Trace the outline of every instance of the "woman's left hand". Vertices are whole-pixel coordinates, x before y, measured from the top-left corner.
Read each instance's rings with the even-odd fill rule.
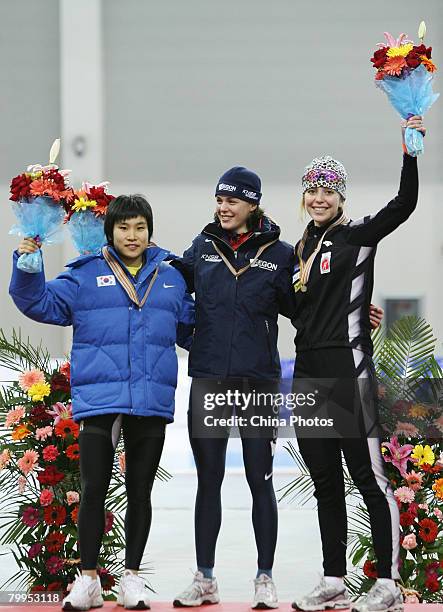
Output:
[[[402,122],[401,127],[402,125],[402,132],[404,136],[405,128],[410,128],[418,130],[424,137],[426,133],[426,129],[423,124],[423,116],[415,115]]]
[[[382,321],[384,315],[384,311],[383,309],[372,304],[370,304],[369,313],[369,317],[372,330],[373,329],[377,329],[380,325]]]

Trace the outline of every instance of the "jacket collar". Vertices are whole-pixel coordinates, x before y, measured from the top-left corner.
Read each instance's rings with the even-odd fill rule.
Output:
[[[155,245],[152,245],[145,250],[143,255],[144,259],[144,263],[139,272],[138,281],[142,284],[160,263],[166,259],[170,258],[170,252]],[[127,268],[113,247],[109,246],[109,250],[117,261],[119,262],[132,281],[133,277],[127,269]]]
[[[308,225],[308,237],[321,237],[325,232],[341,215],[343,211],[340,211],[336,216],[327,223],[321,226],[315,226],[314,221],[311,221]]]
[[[250,238],[245,241],[237,250],[241,250],[245,245],[252,246],[258,246],[279,238],[280,234],[280,228],[268,216],[263,216],[261,222],[260,227],[256,228]],[[216,222],[212,222],[205,226],[201,233],[215,239],[219,242],[226,244],[232,250],[227,233],[221,228],[220,224]]]

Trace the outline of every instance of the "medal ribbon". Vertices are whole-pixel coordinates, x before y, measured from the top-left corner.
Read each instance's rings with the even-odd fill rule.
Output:
[[[152,278],[141,301],[139,299],[138,295],[134,286],[131,282],[120,264],[114,257],[106,245],[102,250],[104,258],[115,275],[124,290],[132,302],[134,302],[140,310],[145,303],[152,289],[154,283],[157,278],[159,271],[159,266],[156,267]]]
[[[258,250],[254,258],[250,262],[249,264],[237,270],[234,267],[223,253],[217,246],[213,240],[212,243],[214,248],[230,271],[234,275],[236,279],[250,268],[257,260],[264,251],[270,246],[275,243],[278,239],[272,241],[261,246]]]

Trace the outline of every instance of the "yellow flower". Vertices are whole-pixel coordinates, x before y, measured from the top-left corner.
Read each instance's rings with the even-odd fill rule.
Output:
[[[44,397],[49,396],[51,389],[49,383],[45,382],[38,382],[31,386],[28,390],[28,395],[34,403],[35,402],[42,401]]]
[[[387,56],[390,57],[397,57],[399,56],[406,57],[411,50],[413,49],[413,44],[411,43],[407,43],[409,44],[402,45],[399,47],[391,47],[387,52]]]
[[[411,406],[409,410],[409,416],[415,418],[419,418],[419,419],[423,418],[427,416],[429,412],[428,408],[424,406],[419,404],[416,404]]]
[[[429,445],[421,446],[423,445],[416,445],[413,450],[413,451],[410,457],[416,461],[418,466],[420,466],[424,464],[433,465],[435,460],[435,456],[432,450]]]
[[[386,447],[383,447],[382,445],[381,450],[382,454],[385,454],[387,451]]]
[[[82,196],[76,199],[75,199],[74,203],[72,207],[72,210],[77,212],[78,211],[82,210],[84,211],[90,208],[97,206],[97,202],[94,200],[90,200],[86,199]]]
[[[435,482],[432,488],[434,490],[436,497],[442,500],[443,500],[443,478],[438,478]]]

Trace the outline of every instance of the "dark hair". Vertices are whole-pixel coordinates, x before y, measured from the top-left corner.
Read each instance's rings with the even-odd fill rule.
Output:
[[[134,195],[121,195],[112,200],[109,204],[104,222],[104,231],[109,244],[113,244],[113,230],[116,223],[141,216],[146,219],[148,230],[148,237],[150,241],[153,231],[153,214],[152,209],[148,201],[139,193]]]
[[[250,231],[256,229],[259,224],[261,218],[265,215],[265,211],[258,205],[250,214],[246,221],[246,225],[249,232]],[[214,220],[217,224],[221,224],[220,223],[217,213],[214,213]]]

